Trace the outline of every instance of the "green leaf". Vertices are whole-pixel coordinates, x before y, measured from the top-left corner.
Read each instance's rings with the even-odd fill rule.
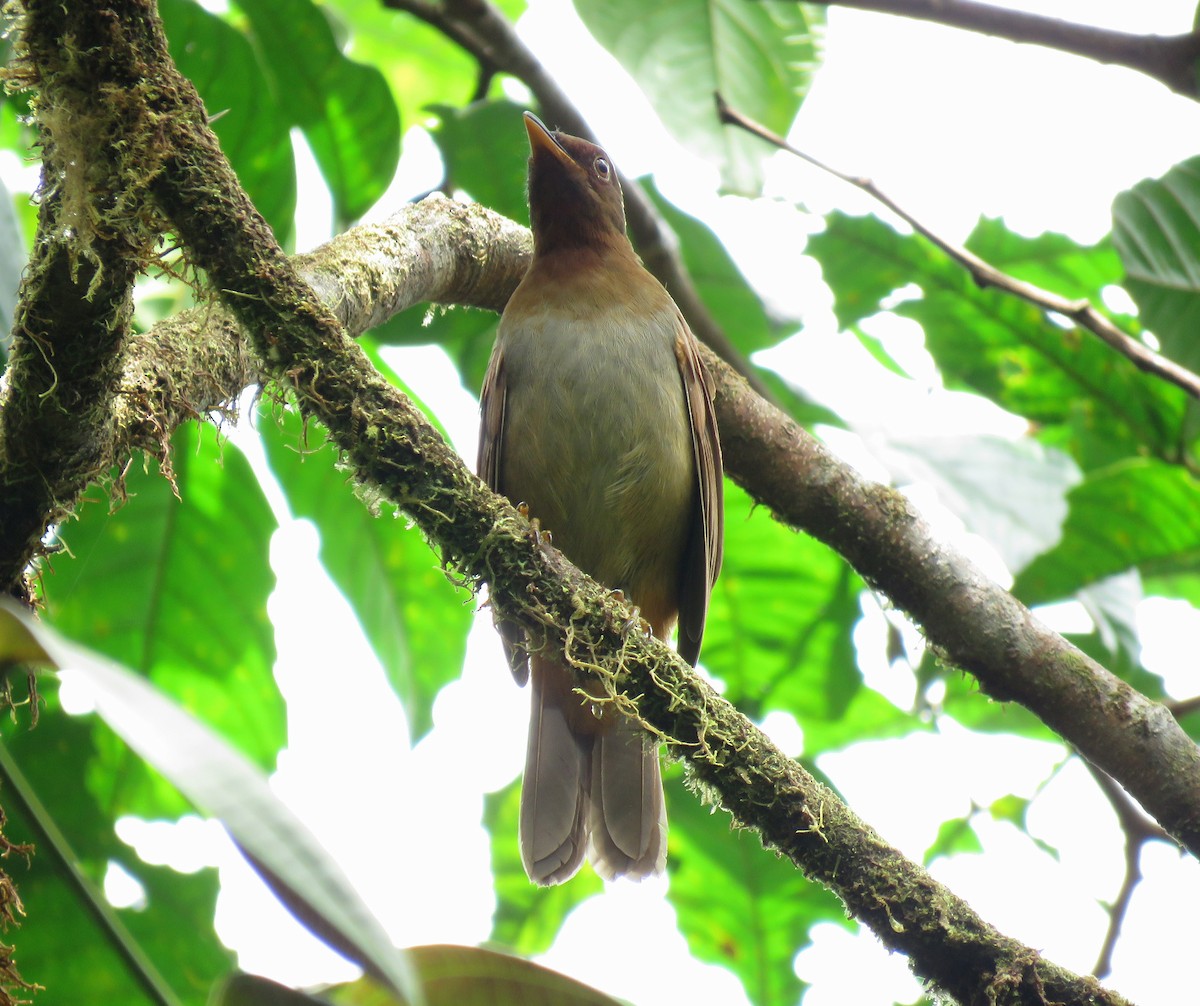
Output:
[[[440,31],[406,12],[388,8],[377,0],[331,0],[321,9],[350,31],[349,53],[351,57],[379,68],[388,82],[404,123],[417,123],[423,120],[430,105],[440,103],[467,105],[475,95],[481,72],[476,60]],[[513,22],[526,9],[523,0],[505,0],[497,5]]]
[[[270,467],[280,482],[294,516],[312,520],[321,536],[320,558],[329,575],[349,601],[404,706],[414,743],[432,727],[432,704],[441,687],[456,676],[461,669],[472,612],[469,593],[453,590],[433,550],[417,530],[405,526],[390,503],[375,506],[394,519],[385,519],[355,492],[350,475],[338,467],[338,454],[321,427],[304,423],[293,409],[261,413],[260,428]]]
[[[714,231],[703,221],[682,211],[663,196],[649,177],[638,180],[679,241],[680,253],[702,301],[733,344],[748,359],[756,351],[774,346],[795,331],[796,324],[769,315],[759,295],[749,283]],[[840,418],[800,394],[772,370],[751,364],[768,386],[776,403],[798,421],[807,426],[819,423],[842,425]]]
[[[754,507],[745,492],[726,482],[725,562],[713,593],[701,659],[705,667],[726,684],[725,696],[754,719],[773,709],[790,711],[802,721],[841,717],[862,685],[851,634],[860,614],[858,598],[863,583],[844,561],[827,547],[774,521],[766,510]]]
[[[988,807],[988,811],[995,821],[1006,821],[1013,824],[1022,830],[1026,829],[1026,818],[1031,800],[1019,797],[1014,794],[1007,794],[996,800]]]
[[[1127,288],[1138,305],[1142,322],[1158,336],[1163,354],[1192,370],[1200,369],[1200,341],[1195,337],[1200,323],[1200,158],[1193,158],[1172,167],[1161,179],[1146,179],[1116,197],[1113,207],[1113,240],[1127,273]]]
[[[59,675],[87,691],[99,715],[129,746],[179,788],[193,805],[221,819],[241,849],[288,908],[317,935],[388,982],[408,999],[419,999],[409,967],[337,865],[295,815],[274,795],[264,774],[215,733],[170,700],[140,676],[101,655],[77,645],[9,603],[0,607],[0,621],[15,622],[45,652],[46,662],[59,669]]]
[[[362,339],[363,345],[441,345],[454,361],[464,385],[477,394],[482,385],[495,337],[499,316],[492,312],[465,308],[448,308],[420,303],[394,316]]]
[[[1079,588],[1136,567],[1146,573],[1194,570],[1200,554],[1200,485],[1185,469],[1148,458],[1130,460],[1091,474],[1068,494],[1069,510],[1059,545],[1035,559],[1018,577],[1012,591],[1027,603],[1039,603],[1071,596]]]
[[[835,718],[807,717],[801,723],[804,741],[805,765],[813,775],[819,775],[819,770],[812,761],[820,754],[842,748],[867,739],[877,740],[907,736],[923,729],[933,729],[932,721],[899,708],[873,689],[863,687],[856,690],[852,699],[841,715]],[[838,788],[821,775],[820,779],[833,789]]]
[[[54,689],[43,696],[47,704],[36,729],[26,730],[6,720],[2,727],[5,755],[14,760],[41,807],[71,847],[61,849],[99,892],[109,862],[118,862],[145,890],[144,908],[113,910],[167,984],[188,1006],[204,1006],[210,984],[230,967],[234,959],[215,934],[212,924],[219,881],[213,869],[186,875],[144,863],[115,836],[114,821],[125,812],[111,786],[80,784],[95,775],[98,736],[103,730],[88,719],[68,717],[62,711]],[[44,1006],[70,1006],[82,1002],[117,1002],[134,1006],[153,1003],[101,930],[52,849],[34,829],[9,781],[3,797],[8,820],[6,834],[9,840],[34,842],[38,850],[27,864],[12,856],[5,865],[19,887],[28,918],[18,937],[18,962],[27,978],[47,987],[36,999]],[[0,613],[8,632],[23,631],[18,622]],[[11,635],[0,648],[5,658],[13,653]]]
[[[618,1002],[590,987],[534,963],[486,949],[444,945],[414,948],[411,953],[418,968],[428,1006],[577,1006],[619,1006]]]
[[[407,952],[420,978],[426,1006],[622,1006],[617,1001],[564,975],[528,961],[488,949],[447,945],[414,947]],[[396,1000],[366,978],[329,990],[328,997],[337,1006],[396,1006]]]
[[[773,346],[793,331],[794,326],[783,324],[769,317],[758,294],[750,285],[718,237],[706,223],[682,211],[661,195],[652,179],[640,179],[640,183],[679,241],[679,251],[705,305],[740,350],[747,355],[761,349]]]
[[[213,992],[211,1006],[326,1006],[327,1000],[314,997],[258,975],[239,972],[226,977]]]
[[[156,465],[130,467],[123,486],[129,499],[111,513],[104,493],[93,488],[77,520],[63,525],[57,533],[71,553],[58,556],[43,579],[48,616],[61,630],[148,676],[155,684],[202,716],[262,767],[271,768],[286,738],[284,708],[273,677],[274,633],[265,607],[275,579],[269,564],[269,545],[276,523],[250,465],[234,446],[220,443],[212,427],[188,423],[172,438],[172,462],[178,495]],[[161,805],[151,802],[144,810],[162,813]]]
[[[928,865],[938,858],[962,853],[975,854],[982,853],[983,847],[971,824],[974,815],[970,814],[963,817],[952,819],[942,823],[933,842],[926,851],[923,859],[924,865]]]
[[[1147,451],[1163,458],[1177,455],[1187,396],[1181,390],[1140,372],[1133,364],[1089,334],[1059,327],[1032,305],[994,289],[980,290],[963,269],[921,238],[900,235],[875,218],[854,218],[833,214],[824,233],[810,239],[808,249],[819,261],[835,296],[835,311],[844,327],[882,311],[892,293],[919,283],[920,294],[897,305],[893,311],[921,323],[928,346],[949,386],[973,390],[1038,425],[1040,439],[1069,451],[1086,471]],[[1018,276],[1075,296],[1099,296],[1102,287],[1120,279],[1110,248],[1082,249],[1056,234],[1033,239],[1018,238],[995,221],[982,220],[968,243],[971,250]]]
[[[1137,626],[1137,608],[1144,595],[1140,575],[1136,568],[1098,581],[1076,592],[1076,596],[1096,625],[1096,629],[1108,657],[1101,662],[1107,663],[1122,653],[1133,663],[1140,657],[1140,642]]]
[[[894,359],[881,340],[863,330],[861,326],[854,324],[849,326],[850,330],[875,361],[893,374],[911,380],[911,375]]]
[[[673,785],[668,787],[670,830],[668,864],[670,879],[668,898],[677,910],[680,928],[695,958],[725,966],[741,979],[752,1002],[759,1006],[795,1004],[806,986],[796,976],[792,963],[797,953],[810,942],[808,934],[814,923],[825,921],[845,922],[844,909],[831,893],[806,879],[794,866],[763,847],[757,837],[746,831],[734,831],[727,813],[711,813],[695,796]]]
[[[377,68],[349,60],[339,48],[328,19],[310,0],[238,0],[238,6],[246,15],[275,101],[290,124],[302,129],[333,196],[336,225],[345,226],[368,210],[390,185],[399,159],[400,117],[385,77]]]
[[[172,57],[181,73],[196,85],[223,149],[248,195],[272,227],[280,243],[288,241],[293,229],[296,199],[296,173],[288,121],[272,98],[259,58],[243,34],[217,16],[209,13],[193,0],[160,0],[158,7],[164,23]]]
[[[719,124],[713,93],[720,93],[730,105],[778,133],[786,134],[798,110],[818,56],[812,33],[818,17],[811,8],[777,3],[746,3],[739,0],[658,0],[650,5],[640,0],[575,0],[576,9],[592,35],[628,69],[672,134],[685,145],[720,167],[725,185],[736,191],[755,195],[761,186],[761,165],[772,149],[743,131]]]
[[[527,136],[522,120],[523,106],[506,100],[474,103],[462,109],[440,104],[431,105],[430,110],[437,114],[440,123],[431,131],[445,164],[445,182],[450,189],[463,189],[476,201],[510,218],[527,224],[526,179],[529,150]]]
[[[568,883],[547,887],[538,887],[530,882],[523,867],[519,850],[518,831],[521,781],[519,777],[509,786],[485,797],[484,825],[490,835],[492,870],[497,903],[492,925],[490,940],[519,954],[531,956],[543,953],[550,947],[568,913],[581,903],[601,891],[603,886],[598,876],[590,868],[585,868]]]
[[[998,551],[1010,571],[1016,572],[1058,542],[1067,512],[1066,492],[1081,480],[1081,473],[1068,455],[1030,440],[1013,441],[993,436],[889,436],[868,441],[868,448],[886,465],[895,484],[918,482],[934,487],[943,503],[973,532],[981,536]]]

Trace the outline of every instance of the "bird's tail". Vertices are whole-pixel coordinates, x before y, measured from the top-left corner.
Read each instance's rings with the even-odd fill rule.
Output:
[[[594,737],[591,755],[591,773],[587,820],[588,842],[587,856],[597,873],[608,880],[623,876],[637,880],[662,872],[665,866],[667,822],[657,747],[647,745],[642,731],[627,719],[621,718],[604,732]]]
[[[638,727],[620,717],[599,721],[573,691],[568,670],[534,655],[531,659],[531,717],[520,813],[520,847],[526,871],[532,881],[541,885],[560,884],[575,874],[586,854],[599,874],[609,880],[623,875],[636,880],[663,871],[666,852],[666,817],[657,750],[646,745]]]

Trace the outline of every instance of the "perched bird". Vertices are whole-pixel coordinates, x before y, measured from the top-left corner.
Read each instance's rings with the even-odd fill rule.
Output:
[[[613,164],[601,148],[580,138],[549,130],[534,114],[524,113],[531,147],[528,190],[534,245],[533,263],[504,310],[481,396],[480,477],[515,503],[523,503],[569,559],[605,586],[622,591],[664,640],[678,621],[680,655],[693,664],[699,653],[710,592],[721,563],[722,467],[709,375],[698,357],[696,340],[665,288],[645,270],[626,236],[622,193]],[[559,884],[574,875],[586,854],[600,876],[640,878],[663,871],[666,852],[666,821],[658,754],[642,730],[613,710],[586,701],[560,655],[527,648],[517,626],[501,622],[500,629],[514,674],[520,683],[532,681],[532,709],[520,813],[520,847],[527,875],[538,885]]]

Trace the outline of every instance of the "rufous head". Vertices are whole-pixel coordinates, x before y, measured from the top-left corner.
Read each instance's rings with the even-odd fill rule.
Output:
[[[536,251],[540,253],[559,248],[606,244],[616,239],[625,241],[625,219],[622,194],[615,168],[603,149],[584,139],[548,129],[536,115],[527,111],[523,115],[531,146],[528,187],[531,221]]]

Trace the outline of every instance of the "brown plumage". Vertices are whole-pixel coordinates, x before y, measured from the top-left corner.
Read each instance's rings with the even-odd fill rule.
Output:
[[[478,471],[490,486],[527,507],[569,559],[601,583],[624,592],[661,639],[679,625],[679,653],[693,664],[699,653],[710,592],[721,562],[722,470],[709,377],[698,356],[695,339],[669,294],[642,266],[626,236],[622,196],[616,173],[603,150],[587,141],[547,129],[531,112],[525,115],[530,141],[529,197],[535,250],[531,267],[504,311],[481,397],[482,424]],[[532,679],[532,711],[521,806],[520,841],[526,872],[536,884],[558,884],[574,875],[586,854],[601,876],[639,878],[662,871],[666,852],[666,822],[657,750],[634,724],[612,711],[598,714],[575,690],[577,684],[559,656],[526,652],[519,628],[499,625],[517,680]]]

